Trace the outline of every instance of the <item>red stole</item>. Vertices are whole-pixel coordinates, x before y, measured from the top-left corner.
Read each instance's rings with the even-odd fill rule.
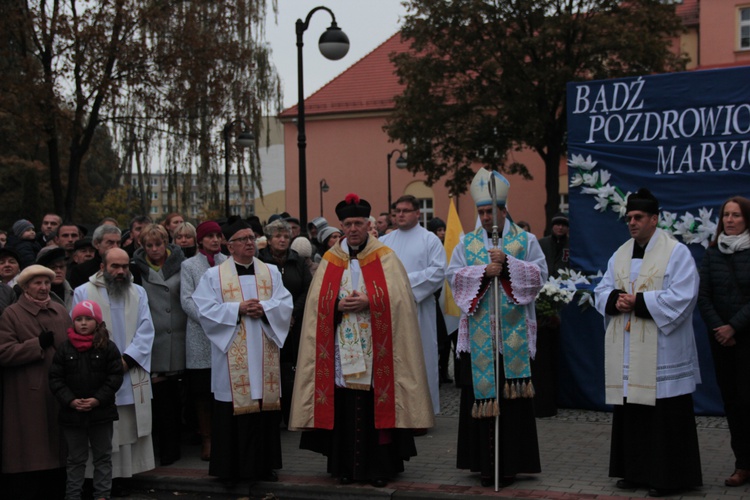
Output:
[[[390,301],[384,272],[380,258],[381,252],[388,252],[387,246],[372,252],[359,260],[362,275],[368,294],[370,310],[373,353],[372,382],[375,406],[375,429],[387,429],[395,427],[395,385],[393,365],[392,327]],[[315,395],[314,428],[333,430],[334,424],[335,356],[336,334],[334,322],[336,301],[342,278],[347,262],[329,252],[323,257],[328,263],[326,267],[318,302],[316,338]]]

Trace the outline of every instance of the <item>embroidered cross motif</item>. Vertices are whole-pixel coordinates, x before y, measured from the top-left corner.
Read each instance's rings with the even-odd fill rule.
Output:
[[[144,387],[147,387],[149,382],[148,383],[148,378],[142,376],[137,383],[133,384],[132,388],[133,388],[134,392],[137,388],[138,389],[140,394],[141,404],[145,404],[145,400],[143,392]]]
[[[228,287],[223,289],[223,293],[229,296],[229,298],[233,299],[235,298],[235,294],[241,290],[237,288],[235,288],[233,283],[229,283]]]
[[[238,378],[238,382],[233,385],[236,391],[243,395],[247,395],[249,391],[250,383],[249,378],[245,375],[240,375]]]
[[[268,295],[272,288],[270,285],[268,285],[266,280],[265,279],[261,280],[262,284],[263,285],[258,285],[258,289],[262,291],[264,295]]]
[[[266,387],[267,385],[268,390],[275,393],[277,390],[278,385],[278,381],[276,375],[272,372],[268,374],[266,382]]]

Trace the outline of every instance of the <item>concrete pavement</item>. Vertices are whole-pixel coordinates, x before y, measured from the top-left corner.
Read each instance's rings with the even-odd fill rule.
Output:
[[[406,471],[384,488],[377,489],[367,484],[341,485],[327,474],[325,457],[298,448],[299,433],[282,431],[283,465],[277,483],[258,483],[252,489],[250,498],[273,499],[325,499],[372,498],[461,499],[473,497],[553,499],[591,499],[642,498],[647,496],[647,490],[617,490],[614,479],[607,477],[608,469],[611,415],[607,413],[576,410],[560,410],[558,416],[537,420],[542,467],[542,474],[522,476],[512,485],[497,492],[480,486],[478,475],[455,468],[458,415],[458,390],[452,385],[442,385],[441,390],[442,414],[436,418],[436,426],[427,435],[415,438],[419,455],[405,464]],[[184,447],[182,459],[174,464],[138,475],[131,480],[130,486],[142,493],[129,497],[144,499],[157,498],[147,490],[171,491],[176,495],[188,492],[201,494],[208,498],[248,498],[248,486],[241,483],[231,489],[207,475],[208,463],[199,461],[199,447]],[[723,481],[733,470],[733,461],[725,419],[718,417],[697,417],[701,453],[704,487],[669,498],[750,499],[750,484],[737,488],[724,487]]]

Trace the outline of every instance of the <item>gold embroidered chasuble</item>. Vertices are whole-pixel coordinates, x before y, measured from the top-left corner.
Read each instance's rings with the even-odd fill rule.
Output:
[[[383,284],[366,283],[371,306],[364,314],[346,318],[338,325],[334,325],[334,332],[323,332],[335,313],[336,300],[342,289],[351,290],[350,256],[337,244],[326,253],[313,278],[305,306],[291,411],[290,429],[332,429],[334,400],[330,396],[336,383],[335,363],[330,357],[338,350],[339,357],[350,356],[349,360],[340,364],[348,386],[364,390],[372,390],[372,380],[390,380],[394,387],[374,387],[377,398],[394,397],[392,428],[428,428],[434,426],[434,416],[428,387],[415,302],[404,267],[393,251],[375,239],[368,238],[367,245],[357,254],[361,270],[360,283],[373,275],[365,270],[366,265],[382,266]],[[378,335],[390,341],[390,351],[372,343],[372,326],[379,323],[371,317],[371,311],[382,311],[382,304],[377,303],[387,295],[391,322]],[[392,356],[392,374],[370,374],[367,359],[371,348],[371,357]],[[332,275],[340,276],[338,283],[329,282]],[[371,296],[369,290],[375,290],[375,296]]]

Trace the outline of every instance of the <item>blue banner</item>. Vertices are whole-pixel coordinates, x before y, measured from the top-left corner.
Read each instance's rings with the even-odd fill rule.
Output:
[[[607,262],[618,247],[630,237],[624,220],[626,196],[642,187],[650,189],[660,202],[660,226],[688,245],[699,267],[705,249],[714,236],[721,204],[732,195],[750,196],[750,66],[726,69],[688,72],[600,81],[568,83],[567,91],[568,149],[571,267],[589,273],[606,270]],[[703,383],[695,395],[696,409],[702,413],[721,413],[722,407],[711,362],[705,327],[696,312],[694,323],[699,350]],[[602,373],[581,373],[581,377],[604,377]],[[562,338],[576,336],[576,332],[568,331]],[[582,346],[595,352],[600,346]]]

